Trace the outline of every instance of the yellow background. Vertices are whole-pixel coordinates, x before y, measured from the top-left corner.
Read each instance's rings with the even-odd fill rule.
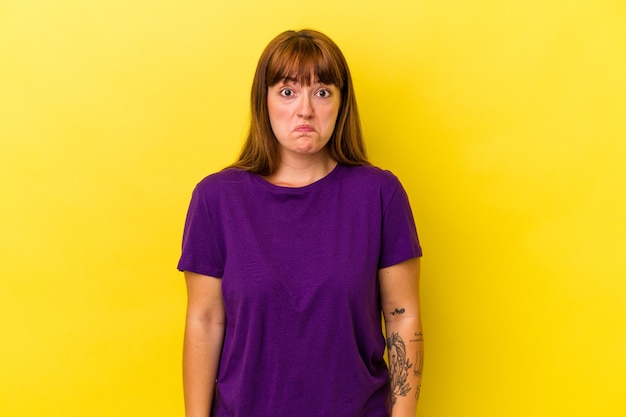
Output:
[[[516,1],[405,1],[321,0],[311,3],[278,1],[0,0],[0,416],[182,416],[180,357],[185,294],[182,276],[175,270],[185,212],[192,188],[199,179],[234,160],[247,126],[249,88],[258,56],[269,40],[284,29],[311,27],[327,32],[341,47],[351,66],[372,162],[396,172],[409,192],[425,252],[422,289],[427,356],[420,417],[621,416],[626,414],[626,5],[622,0]]]

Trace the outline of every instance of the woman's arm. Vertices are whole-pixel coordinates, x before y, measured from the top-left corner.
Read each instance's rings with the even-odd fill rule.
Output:
[[[186,417],[208,417],[210,411],[224,335],[225,317],[220,279],[185,271],[185,275],[188,298],[184,341],[183,354],[183,382]]]
[[[379,279],[381,291],[381,300],[386,330],[392,398],[392,417],[411,417],[415,416],[421,385],[424,348],[424,344],[421,324],[419,298],[419,284],[420,262],[419,258],[414,258],[404,262],[379,270]]]

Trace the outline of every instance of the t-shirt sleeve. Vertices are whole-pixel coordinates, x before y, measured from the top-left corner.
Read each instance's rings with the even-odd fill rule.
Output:
[[[224,268],[224,245],[216,211],[211,210],[206,188],[199,185],[193,191],[185,223],[182,245],[182,253],[178,265],[179,271],[189,271],[222,279]]]
[[[378,266],[380,268],[391,266],[409,259],[422,256],[422,251],[418,237],[413,215],[407,195],[400,182],[396,180],[396,184],[385,207],[383,208],[382,235],[381,249]]]

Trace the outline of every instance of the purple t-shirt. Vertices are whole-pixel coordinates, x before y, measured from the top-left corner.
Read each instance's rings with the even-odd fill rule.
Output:
[[[225,336],[211,417],[386,417],[390,415],[388,373],[383,357],[385,343],[381,327],[381,312],[377,270],[422,255],[406,192],[394,175],[375,167],[339,165],[325,177],[305,187],[291,188],[273,185],[258,175],[235,169],[228,169],[206,177],[194,190],[185,225],[182,254],[178,268],[222,279],[222,286],[226,315]]]

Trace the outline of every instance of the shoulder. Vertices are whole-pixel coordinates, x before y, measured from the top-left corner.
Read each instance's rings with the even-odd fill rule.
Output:
[[[244,183],[252,174],[246,171],[234,168],[227,168],[223,170],[209,175],[204,178],[196,185],[195,192],[203,194],[218,194],[225,190],[232,189],[234,185]]]
[[[374,166],[345,166],[345,176],[347,180],[359,185],[360,187],[379,189],[382,191],[392,192],[401,186],[399,179],[390,171]]]

